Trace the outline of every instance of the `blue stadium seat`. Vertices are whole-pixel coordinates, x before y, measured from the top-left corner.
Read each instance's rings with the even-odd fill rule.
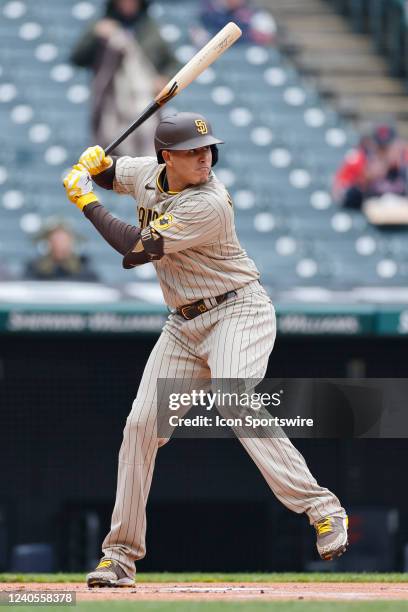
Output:
[[[213,81],[197,81],[179,95],[167,110],[196,110],[211,118],[215,133],[225,140],[216,173],[226,184],[235,202],[236,226],[243,244],[259,266],[264,280],[275,288],[290,288],[297,285],[322,285],[335,288],[362,285],[390,286],[405,283],[403,274],[407,271],[408,249],[405,234],[391,231],[385,235],[370,227],[361,215],[339,210],[330,198],[331,178],[343,155],[358,142],[358,134],[321,100],[313,87],[307,84],[277,49],[266,49],[240,43],[231,48],[212,68]],[[22,269],[27,255],[35,249],[30,233],[21,229],[24,215],[35,214],[41,219],[57,214],[69,218],[75,229],[87,239],[86,249],[95,262],[101,277],[108,282],[128,282],[131,276],[120,268],[120,256],[110,249],[66,199],[61,183],[62,173],[90,142],[88,101],[76,105],[72,100],[72,87],[89,88],[89,72],[68,67],[69,52],[84,26],[101,14],[104,3],[100,0],[92,0],[78,13],[77,3],[37,0],[27,3],[27,14],[19,19],[3,19],[0,23],[0,131],[3,145],[0,150],[0,176],[7,167],[7,176],[0,184],[0,255],[12,254],[16,269]],[[181,53],[186,45],[191,46],[189,27],[197,22],[197,4],[186,0],[163,0],[150,8],[162,29],[171,39],[175,27],[181,30],[171,43],[175,53]],[[104,191],[102,201],[119,217],[135,223],[135,204],[131,198],[120,198]],[[39,25],[24,27],[27,22]]]

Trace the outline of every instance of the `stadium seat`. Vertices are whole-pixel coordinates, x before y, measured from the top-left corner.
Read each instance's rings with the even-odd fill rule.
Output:
[[[338,210],[330,195],[332,176],[342,157],[358,140],[358,134],[319,98],[317,91],[301,77],[280,50],[241,43],[231,48],[219,61],[164,109],[164,113],[195,109],[211,119],[215,133],[225,140],[216,173],[229,189],[234,202],[237,229],[244,245],[274,287],[321,282],[333,286],[373,282],[387,284],[401,281],[399,270],[408,255],[403,236],[392,232],[380,238],[361,215]],[[69,218],[74,228],[87,239],[87,250],[96,259],[100,275],[110,283],[126,277],[116,267],[118,256],[106,247],[91,225],[84,222],[77,210],[66,201],[61,182],[62,173],[89,143],[89,73],[68,65],[69,52],[83,27],[101,14],[102,2],[73,3],[38,1],[25,3],[26,13],[19,17],[3,16],[0,26],[1,69],[0,74],[0,128],[4,145],[0,151],[0,253],[9,249],[18,260],[19,250],[11,247],[17,238],[26,245],[21,249],[20,268],[26,252],[33,249],[32,232],[37,223],[54,214]],[[165,1],[151,4],[150,13],[157,19],[163,35],[180,59],[194,52],[187,23],[193,27],[197,16],[196,4],[183,0]],[[134,200],[104,192],[101,199],[120,218],[135,222]],[[398,263],[394,274],[392,264],[384,263],[379,276],[376,267],[384,258]]]

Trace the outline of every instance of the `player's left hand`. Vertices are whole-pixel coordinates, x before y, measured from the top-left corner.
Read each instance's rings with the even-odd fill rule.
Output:
[[[86,168],[80,164],[75,164],[64,178],[63,182],[68,198],[72,202],[82,211],[87,204],[98,201],[98,197],[93,192],[93,186],[90,174]]]
[[[106,156],[106,155],[102,147],[98,145],[87,148],[82,154],[79,159],[78,163],[85,167],[89,172],[93,176],[97,175],[105,171],[112,166],[113,160],[110,156]]]

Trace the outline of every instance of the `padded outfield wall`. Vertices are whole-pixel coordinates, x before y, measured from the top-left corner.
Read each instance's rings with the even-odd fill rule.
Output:
[[[31,331],[5,329],[14,312],[4,310],[0,349],[0,386],[2,449],[2,470],[0,538],[0,567],[10,568],[12,546],[17,544],[43,542],[52,544],[55,569],[85,570],[98,552],[98,545],[107,527],[115,493],[117,456],[123,428],[147,358],[158,334],[147,329],[158,324],[164,313],[145,314],[138,333],[128,321],[129,331],[118,331],[120,318],[109,319],[117,331],[107,331],[108,319],[104,319],[105,334],[82,329],[70,333],[44,329],[44,318],[36,331],[31,318]],[[305,519],[286,510],[275,499],[237,440],[175,440],[160,449],[149,505],[148,536],[149,555],[139,566],[147,570],[298,570],[317,567],[312,532]],[[405,488],[408,441],[404,439],[366,440],[295,440],[295,445],[302,451],[318,481],[336,491],[346,506],[355,512],[355,548],[363,553],[363,569],[370,569],[360,521],[386,536],[374,556],[385,559],[384,569],[404,569],[404,545],[408,538],[408,499]],[[372,328],[349,334],[364,313],[342,314],[343,333],[329,332],[334,320],[317,313],[309,319],[293,319],[295,312],[280,315],[281,331],[269,364],[268,377],[407,377],[407,341],[404,335],[374,335]],[[315,333],[299,333],[301,325],[313,320]],[[296,323],[297,333],[288,332],[288,325]],[[168,549],[177,550],[177,554],[169,556]],[[344,569],[350,569],[344,556]],[[47,319],[52,327],[56,319]],[[397,318],[401,329],[401,312]]]

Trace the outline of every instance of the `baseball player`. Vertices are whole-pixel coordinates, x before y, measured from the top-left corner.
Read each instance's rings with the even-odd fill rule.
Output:
[[[103,542],[103,556],[97,568],[86,576],[89,587],[134,586],[135,562],[145,556],[146,507],[158,448],[168,440],[157,437],[157,379],[255,379],[259,382],[264,377],[276,334],[275,312],[270,299],[259,281],[259,271],[240,245],[236,235],[231,197],[211,169],[218,160],[218,146],[222,141],[214,136],[209,122],[198,113],[180,113],[163,119],[155,132],[155,148],[158,158],[107,157],[100,146],[88,148],[63,181],[68,197],[84,214],[109,244],[123,256],[123,267],[129,268],[153,261],[167,306],[171,312],[146,365],[137,395],[126,423],[119,458],[117,490],[110,531]],[[300,454],[287,437],[245,438],[240,441],[259,469],[276,497],[290,510],[307,515],[317,534],[317,549],[322,559],[329,560],[341,555],[347,549],[347,514],[334,494],[317,483]],[[91,176],[99,186],[135,197],[140,225],[129,225],[112,216],[94,194]]]

